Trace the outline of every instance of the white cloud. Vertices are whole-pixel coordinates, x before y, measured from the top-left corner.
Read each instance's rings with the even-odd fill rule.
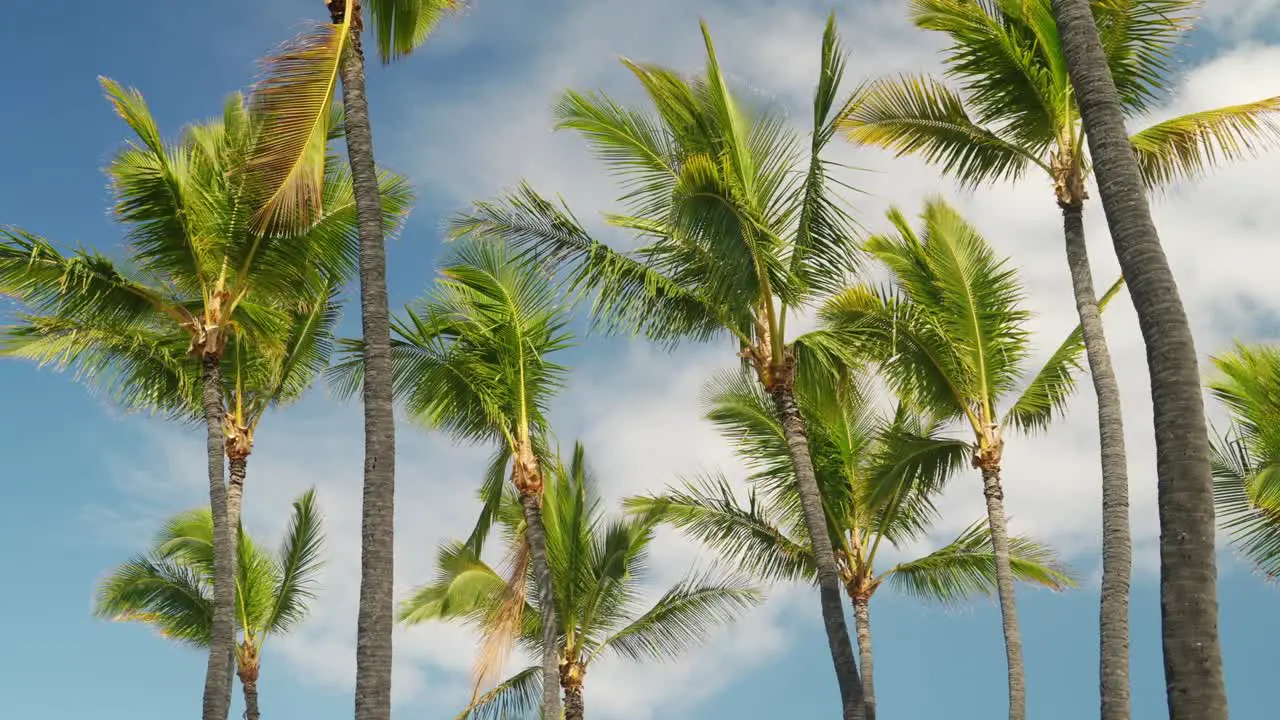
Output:
[[[614,203],[614,188],[574,137],[551,133],[548,106],[561,88],[605,88],[624,100],[637,97],[635,85],[615,60],[618,53],[696,71],[702,60],[696,18],[708,18],[723,65],[760,100],[778,99],[803,122],[826,4],[659,0],[643,3],[603,0],[516,16],[494,2],[479,6],[464,21],[484,29],[452,31],[449,50],[519,39],[519,49],[482,78],[399,110],[411,119],[384,141],[424,190],[454,207],[488,196],[524,177],[545,192],[561,192],[583,217]],[[691,470],[735,467],[727,447],[699,417],[696,391],[712,369],[733,363],[730,347],[691,348],[670,356],[634,343],[580,369],[561,410],[563,439],[584,438],[609,497],[658,487]],[[344,412],[336,424],[312,403],[268,421],[252,463],[246,520],[257,533],[278,534],[290,498],[314,482],[321,490],[331,541],[324,593],[310,622],[276,648],[298,674],[323,685],[349,686],[354,670],[354,624],[359,578],[360,435],[355,412]],[[1269,192],[1280,156],[1271,156],[1215,173],[1193,189],[1176,188],[1155,204],[1156,218],[1203,353],[1217,351],[1235,335],[1262,340],[1263,323],[1280,311],[1271,288],[1280,250],[1269,230],[1280,224],[1280,209]],[[881,153],[840,149],[850,164],[868,169],[849,178],[871,195],[856,199],[864,223],[878,228],[889,202],[915,213],[924,194],[944,192],[1021,270],[1036,314],[1037,350],[1044,358],[1075,323],[1057,213],[1047,181],[1037,178],[964,195],[939,182],[937,172],[911,159],[896,161]],[[1043,437],[1009,440],[1005,472],[1007,496],[1015,530],[1053,541],[1090,570],[1098,542],[1099,476],[1093,395],[1086,380],[1068,418]],[[793,588],[685,662],[649,668],[608,662],[591,671],[589,701],[602,717],[642,720],[665,708],[691,708],[741,670],[779,653],[785,643],[778,619],[785,610],[813,614],[811,595]],[[464,533],[475,511],[470,500],[483,453],[459,450],[403,425],[400,433],[397,592],[428,579],[437,541]],[[1135,538],[1142,566],[1151,567],[1157,529],[1151,413],[1143,346],[1129,301],[1120,299],[1107,314],[1107,331],[1125,402]],[[431,626],[397,634],[396,696],[431,706],[431,717],[446,717],[462,703],[474,639],[464,630]],[[936,69],[937,40],[909,28],[896,1],[841,4],[841,24],[853,52],[849,83],[887,71]],[[1246,45],[1188,73],[1170,107],[1176,112],[1280,94],[1280,47]],[[963,475],[943,500],[948,519],[937,532],[942,539],[983,514],[977,476]],[[1119,273],[1097,202],[1086,209],[1095,280],[1100,289]],[[665,534],[655,549],[658,580],[676,578],[696,555],[678,538]],[[156,441],[171,450],[178,469],[201,452],[192,440],[177,446],[167,434]],[[203,481],[184,475],[190,503],[199,502]]]

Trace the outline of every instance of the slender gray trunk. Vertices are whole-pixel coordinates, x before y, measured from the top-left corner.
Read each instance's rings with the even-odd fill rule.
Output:
[[[356,650],[355,720],[390,720],[392,669],[394,538],[395,448],[389,315],[383,221],[365,89],[364,64],[360,33],[354,27],[340,68],[344,102],[346,140],[354,190],[359,236],[359,272],[364,354],[363,406],[365,431],[362,512],[362,564]],[[354,12],[361,12],[357,2]]]
[[[1126,454],[1119,387],[1110,357],[1092,278],[1080,204],[1062,206],[1066,251],[1085,348],[1097,402],[1102,480],[1102,569],[1100,615],[1100,680],[1101,720],[1129,720],[1130,711],[1128,618],[1132,558]]]
[[[564,688],[564,716],[565,720],[583,720],[585,710],[584,701],[583,686],[577,686]]]
[[[543,676],[541,709],[543,718],[560,718],[560,708],[559,630],[556,617],[552,577],[547,558],[546,537],[538,494],[522,491],[521,500],[526,526],[526,537],[530,550],[530,559],[534,574],[542,626],[542,664]]]
[[[207,462],[210,504],[213,526],[214,562],[214,607],[202,707],[202,720],[227,720],[230,708],[233,679],[232,665],[227,662],[234,652],[235,628],[234,599],[235,555],[234,538],[228,523],[228,499],[224,471],[224,416],[220,359],[212,354],[201,357],[202,366],[203,404],[207,433]]]
[[[1026,720],[1026,693],[1021,641],[1017,615],[1014,580],[1011,566],[1008,534],[999,467],[987,468],[982,469],[983,482],[996,567],[997,586],[1007,658],[1010,720]]]
[[[814,552],[823,621],[841,695],[844,720],[866,720],[868,716],[861,682],[847,628],[841,596],[841,582],[830,539],[823,502],[812,464],[805,425],[796,402],[793,388],[786,383],[777,383],[771,392],[783,429],[796,473],[796,479],[804,516]]]
[[[247,458],[229,458],[228,463],[227,510],[228,528],[238,529],[241,524],[243,496],[247,467]]]
[[[1053,0],[1052,4],[1112,239],[1138,318],[1147,353],[1155,428],[1160,526],[1162,632],[1169,720],[1227,720],[1228,708],[1219,638],[1214,510],[1207,429],[1195,345],[1175,280],[1150,214],[1140,170],[1125,127],[1123,111],[1087,0]]]
[[[260,716],[258,702],[257,680],[252,680],[242,681],[243,694],[246,708],[244,715],[245,720],[259,720]]]
[[[854,597],[853,601],[856,632],[859,651],[859,670],[863,686],[863,690],[867,712],[867,720],[875,720],[876,704],[874,686],[874,670],[869,612],[869,598]]]

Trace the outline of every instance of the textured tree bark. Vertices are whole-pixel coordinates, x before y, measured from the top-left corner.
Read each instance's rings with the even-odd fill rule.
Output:
[[[994,555],[996,565],[997,585],[1008,667],[1009,709],[1009,720],[1026,720],[1026,693],[1021,640],[1017,614],[1014,580],[1011,565],[1007,521],[1004,508],[999,467],[982,467],[982,474]]]
[[[564,687],[564,716],[565,720],[583,720],[585,708],[584,705],[583,688],[580,686]]]
[[[874,670],[869,613],[869,598],[860,598],[853,598],[855,625],[859,651],[859,671],[861,678],[866,708],[867,720],[875,720],[876,704],[874,686]]]
[[[359,270],[364,353],[363,405],[364,409],[365,449],[362,519],[362,566],[357,630],[355,720],[390,720],[391,708],[394,544],[395,444],[386,261],[381,208],[364,80],[364,61],[359,30],[354,24],[341,65],[346,138],[356,204],[359,237]]]
[[[227,511],[228,527],[234,529],[238,528],[241,522],[244,487],[247,470],[247,458],[232,457],[228,461]]]
[[[1102,571],[1100,617],[1100,680],[1101,720],[1129,720],[1130,712],[1128,617],[1132,558],[1126,454],[1120,393],[1110,356],[1092,279],[1080,203],[1062,205],[1067,258],[1091,376],[1097,401],[1102,480]]]
[[[242,682],[243,694],[246,708],[244,716],[246,720],[259,720],[260,716],[258,702],[257,680],[255,679]]]
[[[846,624],[841,596],[841,583],[830,540],[821,495],[814,472],[807,440],[807,431],[795,399],[793,388],[785,382],[775,384],[771,392],[785,435],[793,462],[804,515],[815,556],[823,621],[841,695],[844,720],[866,720],[868,716],[861,682]]]
[[[207,463],[210,504],[213,526],[214,562],[214,608],[202,708],[202,720],[227,720],[230,708],[233,672],[229,659],[234,651],[235,621],[234,608],[235,546],[228,520],[228,502],[224,461],[224,416],[220,359],[213,355],[203,355],[202,359],[203,408],[207,430]]]
[[[1147,353],[1155,425],[1160,526],[1162,635],[1170,720],[1227,720],[1228,710],[1219,638],[1214,514],[1207,431],[1195,345],[1175,281],[1150,214],[1139,168],[1125,128],[1122,108],[1087,0],[1052,0],[1064,52],[1086,134],[1100,194],[1116,253],[1136,310]]]
[[[542,625],[542,664],[543,674],[542,697],[542,718],[560,718],[559,632],[556,617],[552,578],[547,558],[545,530],[538,495],[528,492],[521,492],[521,502],[526,524],[526,537],[530,550],[530,558],[534,573]],[[568,689],[566,688],[566,714],[568,699]]]

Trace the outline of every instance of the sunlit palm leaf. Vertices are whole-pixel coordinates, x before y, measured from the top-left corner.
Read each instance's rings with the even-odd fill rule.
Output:
[[[1230,106],[1188,114],[1158,123],[1135,134],[1130,138],[1146,183],[1151,188],[1167,186],[1178,180],[1197,179],[1213,168],[1254,156],[1263,149],[1270,149],[1280,145],[1280,95],[1251,103]]]
[[[324,545],[324,535],[319,511],[316,506],[315,489],[311,489],[293,502],[293,511],[286,534],[278,553],[279,581],[274,593],[270,612],[263,626],[275,634],[287,632],[304,618],[308,611],[308,601],[314,599],[316,576],[322,565],[321,553]]]
[[[139,557],[120,566],[100,586],[93,611],[98,618],[142,622],[156,627],[163,636],[185,644],[203,647],[209,644],[212,625],[212,588],[199,572],[178,563]]]
[[[1177,67],[1174,59],[1179,43],[1192,29],[1201,0],[1093,0],[1090,4],[1111,73],[1126,109],[1135,112],[1144,111],[1168,96],[1168,79]]]
[[[507,679],[472,702],[455,720],[507,720],[511,718],[530,717],[536,713],[541,698],[542,678],[542,666],[535,665],[527,668]]]
[[[407,55],[424,43],[442,19],[450,13],[459,10],[463,5],[462,0],[361,0],[366,8],[376,37],[379,56],[385,64]]]

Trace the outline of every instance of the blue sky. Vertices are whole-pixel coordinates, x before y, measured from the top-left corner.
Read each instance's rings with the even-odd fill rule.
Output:
[[[700,57],[696,18],[708,17],[724,62],[746,93],[788,106],[802,122],[826,3],[715,0],[547,1],[536,12],[512,2],[477,0],[420,54],[389,70],[371,66],[369,84],[379,161],[410,175],[420,189],[420,205],[389,257],[393,304],[418,295],[431,279],[444,216],[523,177],[564,196],[585,218],[610,204],[613,191],[574,139],[550,134],[546,109],[560,88],[604,88],[630,99],[635,91],[614,59],[618,53],[695,70]],[[196,713],[204,665],[199,653],[170,645],[145,629],[95,622],[88,613],[94,583],[107,569],[141,547],[161,517],[202,502],[200,437],[146,418],[120,416],[63,375],[3,362],[0,387],[9,414],[3,439],[8,470],[0,487],[0,563],[11,583],[0,612],[0,689],[8,717],[167,720]],[[256,58],[323,9],[319,0],[248,0],[171,4],[126,0],[103,12],[70,13],[49,3],[20,3],[9,12],[7,107],[0,124],[0,220],[72,245],[119,250],[101,168],[126,135],[98,91],[95,76],[107,75],[144,91],[166,133],[216,112],[225,94],[252,81]],[[275,542],[291,497],[315,484],[330,522],[330,565],[314,618],[296,635],[267,648],[261,691],[267,717],[348,718],[358,560],[359,412],[319,393],[264,424],[251,466],[246,515],[251,530]],[[1024,591],[1020,596],[1033,718],[1075,720],[1096,713],[1097,462],[1092,399],[1083,394],[1063,424],[1045,437],[1012,443],[1005,473],[1014,528],[1056,543],[1086,578],[1086,589],[1063,595]],[[601,666],[588,677],[587,706],[602,719],[834,717],[837,697],[812,596],[800,589],[782,589],[773,602],[680,664],[663,667]],[[591,338],[573,353],[574,383],[555,412],[562,437],[584,437],[610,497],[655,488],[698,468],[736,469],[729,451],[699,419],[693,396],[708,373],[733,361],[723,344],[662,355],[638,343]],[[1157,205],[1157,217],[1204,353],[1213,353],[1234,338],[1272,341],[1277,331],[1273,271],[1280,253],[1268,231],[1280,222],[1272,191],[1279,155],[1219,173],[1196,188],[1176,188]],[[882,717],[999,718],[1004,706],[1003,661],[997,610],[988,602],[945,613],[883,592],[872,605]],[[946,193],[1021,267],[1047,348],[1074,324],[1053,206],[1037,182],[961,194],[919,164],[841,149],[861,171],[851,180],[869,192],[857,203],[862,220],[875,227],[890,202],[912,212],[927,193]],[[1134,717],[1155,719],[1164,711],[1155,562],[1154,476],[1145,368],[1132,311],[1126,306],[1109,312],[1108,327],[1124,391],[1134,502],[1137,573],[1133,604]],[[1280,94],[1280,37],[1264,32],[1277,17],[1262,0],[1214,2],[1165,115]],[[427,580],[435,542],[465,529],[481,455],[405,425],[401,427],[399,589]],[[1280,597],[1223,550],[1221,626],[1234,717],[1269,718]],[[461,630],[431,627],[398,636],[397,717],[451,718],[460,708],[473,639]],[[897,2],[842,2],[841,24],[853,54],[850,78],[934,68],[937,40],[906,27]],[[982,503],[976,480],[962,476],[947,496],[935,545],[976,518]],[[654,552],[657,582],[682,575],[694,554],[675,537],[664,537]],[[1116,271],[1099,212],[1088,223],[1099,284]]]

